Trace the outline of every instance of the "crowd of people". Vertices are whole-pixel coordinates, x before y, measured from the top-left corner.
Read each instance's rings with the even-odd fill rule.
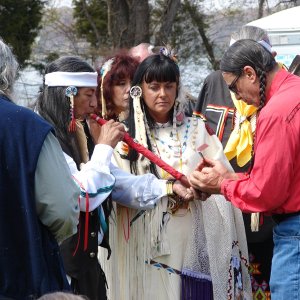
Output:
[[[190,96],[181,81],[179,63],[173,50],[167,46],[157,47],[145,43],[105,58],[100,66],[93,67],[79,57],[63,56],[46,65],[43,83],[33,109],[18,106],[13,102],[12,93],[19,66],[10,47],[0,40],[0,59],[1,153],[0,186],[3,195],[0,204],[0,299],[86,299],[95,300],[176,299],[180,300],[273,299],[300,299],[299,246],[300,198],[300,94],[300,78],[295,75],[300,69],[296,60],[289,70],[275,60],[276,55],[265,30],[251,26],[245,26],[232,34],[229,48],[222,57],[220,68],[206,78],[197,101]],[[139,147],[135,148],[123,141],[129,135]],[[142,155],[138,148],[155,154],[155,159]],[[105,124],[100,126],[91,114],[101,117]],[[183,175],[179,180],[175,172]]]

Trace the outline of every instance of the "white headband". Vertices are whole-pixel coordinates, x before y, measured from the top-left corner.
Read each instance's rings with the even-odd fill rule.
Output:
[[[52,87],[57,86],[66,86],[87,87],[95,87],[98,85],[97,80],[98,75],[97,72],[53,72],[45,75],[45,84]]]
[[[265,49],[271,53],[272,53],[272,49],[271,45],[266,42],[267,41],[261,40],[256,42],[258,42],[258,43],[262,45]],[[236,42],[236,40],[232,38],[231,38],[229,46],[230,46]]]

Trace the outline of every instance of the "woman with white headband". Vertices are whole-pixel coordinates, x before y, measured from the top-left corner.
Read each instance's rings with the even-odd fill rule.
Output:
[[[114,146],[124,137],[124,126],[111,120],[101,128],[97,123],[89,123],[89,129],[91,133],[83,131],[82,121],[86,120],[90,114],[94,112],[97,106],[96,90],[97,84],[97,74],[91,66],[77,57],[63,57],[51,63],[46,68],[45,83],[37,101],[36,109],[38,113],[53,125],[58,139],[61,145],[72,174],[81,189],[81,193],[79,201],[81,213],[78,233],[63,243],[61,249],[66,271],[71,280],[71,285],[75,293],[86,295],[92,300],[106,299],[106,279],[97,259],[98,247],[99,243],[108,248],[108,256],[110,256],[110,250],[108,242],[108,226],[106,222],[111,209],[111,201],[105,201],[112,192],[113,199],[127,206],[146,209],[153,208],[162,194],[167,194],[167,186],[166,181],[157,180],[154,175],[140,176],[134,176],[119,169],[110,163]],[[187,199],[193,196],[178,182],[174,187],[174,191],[182,195],[187,195]],[[87,145],[91,136],[93,148],[88,150]]]

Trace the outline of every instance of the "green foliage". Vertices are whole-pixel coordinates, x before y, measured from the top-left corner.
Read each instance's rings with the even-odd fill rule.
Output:
[[[86,39],[91,45],[95,47],[100,46],[100,44],[107,44],[108,33],[107,26],[108,19],[107,6],[107,1],[103,0],[73,0],[74,8],[74,17],[76,20],[75,25],[78,36]],[[96,34],[95,29],[97,32]],[[86,5],[83,4],[86,3]]]
[[[22,67],[26,66],[26,60],[30,57],[31,51],[31,46],[40,29],[39,25],[42,17],[42,9],[47,1],[43,0],[1,0],[0,5],[0,34],[4,41],[13,47],[13,51]]]

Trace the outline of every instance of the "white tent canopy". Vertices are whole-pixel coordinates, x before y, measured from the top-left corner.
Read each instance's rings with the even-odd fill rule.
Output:
[[[283,10],[273,14],[251,22],[246,25],[251,25],[259,27],[264,29],[268,31],[268,32],[277,31],[300,31],[300,6],[299,6],[288,9],[284,10]]]

